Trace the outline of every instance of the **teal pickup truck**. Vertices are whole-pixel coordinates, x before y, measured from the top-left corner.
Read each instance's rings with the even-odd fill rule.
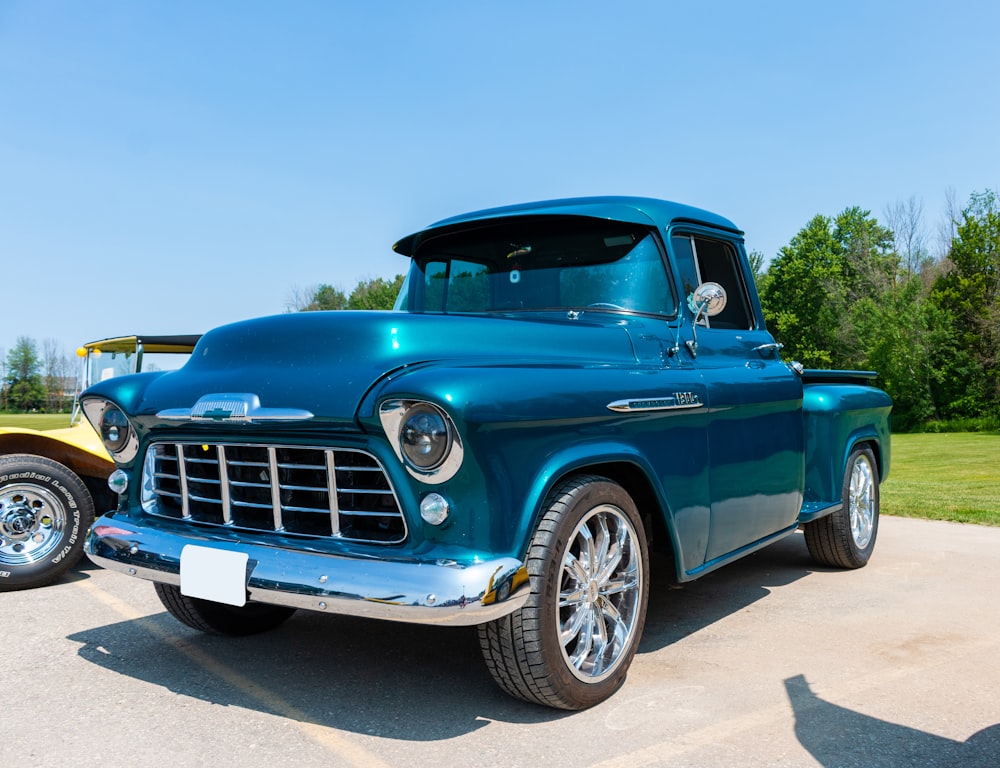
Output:
[[[150,581],[170,614],[198,630],[239,636],[272,628],[300,609],[442,625],[477,625],[485,662],[499,686],[516,697],[561,709],[582,709],[604,700],[621,685],[639,644],[647,611],[651,548],[664,552],[677,582],[689,581],[799,530],[818,564],[849,569],[866,565],[876,543],[880,486],[890,467],[889,397],[871,384],[873,372],[807,370],[786,361],[765,326],[739,228],[725,218],[696,208],[652,199],[604,197],[552,201],[487,210],[446,219],[395,244],[411,264],[394,312],[324,312],[287,314],[223,326],[203,336],[187,364],[177,372],[140,374],[94,385],[82,395],[82,406],[119,468],[108,482],[118,494],[118,506],[93,523],[85,549],[97,564]]]

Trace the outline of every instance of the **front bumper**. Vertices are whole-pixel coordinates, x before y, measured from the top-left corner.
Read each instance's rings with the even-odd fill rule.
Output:
[[[138,526],[116,516],[103,516],[94,523],[87,537],[85,548],[89,558],[102,567],[155,582],[181,586],[181,549],[191,544],[248,554],[247,601],[341,614],[416,623],[449,626],[478,625],[506,615],[522,607],[529,594],[525,565],[514,558],[503,558],[463,565],[444,560],[393,560],[341,556],[241,542],[211,539]]]

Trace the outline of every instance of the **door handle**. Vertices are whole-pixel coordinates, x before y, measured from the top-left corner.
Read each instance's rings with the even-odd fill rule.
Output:
[[[785,346],[781,343],[774,342],[770,343],[766,343],[753,348],[753,351],[760,353],[762,355],[769,352],[775,354]]]

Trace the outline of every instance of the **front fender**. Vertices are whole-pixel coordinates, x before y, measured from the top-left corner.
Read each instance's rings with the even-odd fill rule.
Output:
[[[659,474],[643,452],[629,444],[612,441],[595,441],[574,444],[551,454],[530,479],[516,534],[521,552],[526,552],[537,526],[549,507],[551,493],[563,481],[574,475],[590,473],[608,477],[622,485],[637,503],[641,515],[657,516],[664,526],[675,557],[678,578],[686,569],[702,564],[705,556],[710,526],[710,510],[707,504],[698,503],[695,493],[688,495],[680,492],[668,493]],[[701,482],[667,478],[675,486],[683,484],[686,490],[693,490]],[[703,480],[707,478],[707,466],[701,475]]]

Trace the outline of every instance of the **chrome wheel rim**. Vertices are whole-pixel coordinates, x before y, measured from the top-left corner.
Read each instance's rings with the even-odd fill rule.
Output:
[[[849,490],[849,508],[851,532],[854,543],[858,549],[864,549],[871,541],[874,531],[876,509],[875,500],[875,492],[874,471],[868,458],[862,455],[857,458],[852,469]]]
[[[601,505],[588,512],[576,527],[569,540],[561,565],[558,611],[558,630],[563,657],[574,676],[587,683],[596,683],[608,677],[619,667],[632,643],[639,611],[644,575],[636,530],[622,510],[611,505]]]
[[[28,484],[9,485],[0,490],[0,563],[7,565],[25,565],[44,559],[60,546],[66,522],[65,509],[56,496],[43,487]]]

